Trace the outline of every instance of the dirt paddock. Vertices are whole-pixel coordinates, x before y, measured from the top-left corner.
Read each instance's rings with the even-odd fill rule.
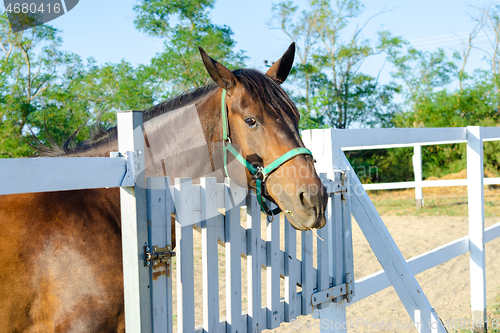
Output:
[[[456,322],[470,318],[469,254],[467,253],[438,266],[417,275],[416,277],[430,303],[436,310],[443,321]],[[401,216],[382,216],[384,221],[395,241],[406,259],[410,258],[461,237],[465,236],[468,232],[467,218],[461,217],[442,216],[433,218],[429,217]],[[353,332],[417,332],[411,329],[396,328],[410,325],[411,321],[405,309],[393,288],[391,287],[347,307],[347,322],[356,323],[347,330]],[[354,263],[356,279],[378,271],[381,267],[357,224],[353,222]],[[500,272],[500,238],[486,244],[487,286],[488,305],[492,302],[499,292],[500,282],[499,276]],[[314,319],[310,316],[302,316],[293,324],[282,324],[279,329],[270,330],[266,332],[319,332],[320,321]],[[491,218],[486,218],[486,226],[496,223],[499,219]],[[391,325],[393,329],[381,329]]]

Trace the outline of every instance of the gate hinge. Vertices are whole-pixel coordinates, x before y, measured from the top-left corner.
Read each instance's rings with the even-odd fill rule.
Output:
[[[354,283],[350,273],[347,273],[346,276],[346,295],[345,297],[348,303],[351,303],[354,295]]]
[[[171,245],[168,245],[164,248],[160,248],[157,246],[152,246],[152,252],[150,246],[144,246],[144,253],[145,257],[144,262],[144,267],[148,267],[152,266],[154,268],[162,263],[166,263],[167,266],[170,266],[172,257],[175,257],[175,252],[171,251]]]

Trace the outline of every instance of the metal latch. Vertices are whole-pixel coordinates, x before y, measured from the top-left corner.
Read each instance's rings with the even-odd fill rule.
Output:
[[[335,286],[328,289],[317,292],[312,294],[311,299],[311,304],[313,308],[316,307],[321,308],[321,304],[328,301],[335,301],[336,298],[341,297],[347,300],[348,303],[352,302],[352,298],[354,295],[354,283],[352,280],[351,274],[349,273],[345,274],[346,283]]]
[[[157,246],[153,246],[152,249],[148,246],[144,246],[144,253],[145,257],[144,262],[144,266],[147,267],[153,266],[153,269],[162,263],[166,263],[168,267],[171,263],[171,258],[176,256],[175,252],[171,252],[171,245],[168,245],[164,248],[160,248]]]
[[[316,307],[322,303],[329,301],[333,301],[338,297],[344,296],[347,295],[347,288],[346,284],[341,284],[336,286],[335,286],[328,289],[317,292],[312,294],[311,299],[311,304],[313,308]]]

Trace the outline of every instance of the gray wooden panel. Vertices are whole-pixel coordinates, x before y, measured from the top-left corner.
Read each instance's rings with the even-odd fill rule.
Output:
[[[216,188],[216,178],[202,178],[200,181],[201,192],[200,193],[201,198],[202,236],[202,257],[203,291],[203,327],[208,332],[221,332],[219,322],[219,291],[218,268],[218,251],[217,228],[223,226],[217,222],[219,214],[216,208],[217,197]]]
[[[226,208],[225,217],[225,227],[226,279],[226,302],[227,324],[226,326],[227,332],[243,332],[243,324],[241,314],[241,254],[244,250],[241,246],[240,206],[234,200],[241,188],[236,185],[231,179],[226,178],[225,204]]]
[[[301,245],[302,249],[302,305],[301,309],[302,315],[306,315],[312,312],[311,296],[313,292],[314,285],[313,276],[317,274],[313,269],[313,250],[312,231],[302,231]]]
[[[194,332],[195,325],[194,306],[194,278],[193,255],[193,228],[191,224],[183,222],[190,221],[192,214],[192,197],[191,193],[192,187],[192,182],[190,178],[175,178],[175,191],[174,200],[176,208],[176,254],[177,294],[177,324],[179,333],[186,332]]]
[[[267,301],[267,329],[273,329],[279,327],[280,323],[279,319],[280,289],[279,258],[278,256],[280,251],[280,237],[279,233],[280,229],[280,215],[275,217],[273,222],[267,221],[267,269],[266,271],[267,287],[266,297]],[[272,211],[273,207],[269,207]]]
[[[297,296],[297,284],[300,279],[300,269],[299,271],[300,263],[297,259],[296,238],[296,231],[285,217],[284,234],[285,241],[284,262],[285,291],[284,316],[284,321],[289,322],[297,318],[300,313],[301,306],[299,298]]]
[[[115,187],[120,187],[126,171],[126,160],[122,158],[84,157],[62,157],[60,158],[27,158],[5,159],[0,159],[0,184],[0,195],[23,193],[29,193],[98,188]]]
[[[148,333],[152,331],[151,312],[151,302],[149,284],[149,268],[144,267],[144,246],[148,243],[147,220],[146,187],[144,169],[144,146],[142,132],[142,112],[117,112],[119,151],[123,154],[129,151],[134,152],[137,156],[137,164],[140,165],[135,187],[120,188],[122,246],[123,260],[125,315],[125,325],[127,333]]]
[[[262,264],[261,251],[262,244],[261,237],[261,209],[257,202],[255,193],[249,192],[247,195],[247,286],[248,298],[248,319],[247,331],[250,333],[259,333],[265,325],[263,323],[261,313],[261,262]]]
[[[170,229],[170,215],[167,216],[166,207],[166,197],[168,185],[164,177],[156,177],[154,178],[147,178],[148,225],[149,241],[150,248],[157,246],[161,248],[166,247],[167,243],[171,242],[167,237],[167,229]],[[152,304],[153,332],[158,333],[168,332],[168,321],[172,319],[171,303],[168,305],[167,284],[167,265],[163,263],[156,267],[150,266],[150,280]],[[168,217],[168,226],[166,224]]]

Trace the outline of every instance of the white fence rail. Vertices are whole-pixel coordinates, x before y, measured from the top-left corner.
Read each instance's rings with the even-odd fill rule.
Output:
[[[333,130],[337,146],[342,148],[343,151],[395,148],[406,147],[413,147],[414,153],[412,158],[415,181],[363,184],[364,190],[377,190],[398,189],[415,188],[415,197],[417,206],[423,206],[423,199],[422,188],[429,187],[467,186],[467,179],[433,180],[423,180],[422,175],[422,157],[421,148],[425,145],[436,145],[468,142],[467,133],[467,128],[418,128],[414,129],[400,128],[396,129],[371,129]],[[481,127],[481,131],[482,141],[500,141],[500,127]],[[500,184],[500,177],[493,177],[489,178],[484,178],[484,185],[496,185]]]

